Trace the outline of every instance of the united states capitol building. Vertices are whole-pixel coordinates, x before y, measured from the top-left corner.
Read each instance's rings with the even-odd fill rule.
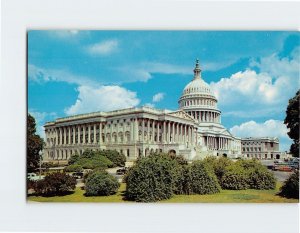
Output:
[[[143,157],[155,152],[160,152],[171,153],[184,156],[186,159],[191,160],[202,158],[208,156],[225,156],[233,158],[242,157],[241,139],[234,136],[221,124],[221,112],[216,105],[218,101],[210,87],[201,76],[201,70],[197,59],[194,71],[194,75],[190,83],[186,85],[179,100],[179,109],[175,111],[163,110],[147,107],[140,107],[124,109],[106,112],[96,112],[71,116],[57,119],[52,122],[47,122],[45,125],[46,145],[44,149],[44,159],[49,161],[54,160],[67,160],[70,156],[76,152],[82,154],[84,150],[89,149],[95,150],[104,149],[116,150],[122,153],[127,157],[127,161],[134,161],[139,157]]]

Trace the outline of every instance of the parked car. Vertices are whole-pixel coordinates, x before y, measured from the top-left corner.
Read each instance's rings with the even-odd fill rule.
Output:
[[[28,173],[27,176],[28,179],[32,181],[35,181],[40,180],[44,178],[44,176],[37,175],[36,173]]]
[[[116,172],[116,175],[124,175],[126,173],[127,169],[125,167],[120,169],[119,168]]]
[[[82,179],[84,175],[84,173],[82,172],[75,172],[71,175],[77,179]]]

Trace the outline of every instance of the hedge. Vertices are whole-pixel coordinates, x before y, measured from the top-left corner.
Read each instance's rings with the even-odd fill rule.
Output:
[[[65,169],[65,172],[82,172],[83,168],[81,165],[77,164],[70,164],[72,165],[67,165],[69,166],[65,167],[64,171]]]

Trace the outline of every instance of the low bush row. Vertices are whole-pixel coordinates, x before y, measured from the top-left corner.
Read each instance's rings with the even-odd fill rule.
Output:
[[[69,165],[66,167],[66,171],[71,172],[75,172],[80,171],[83,169],[107,168],[109,168],[119,166],[124,166],[126,161],[126,157],[118,152],[113,150],[105,150],[99,151],[85,150],[81,156],[76,153],[72,155],[68,162]]]
[[[272,172],[271,172],[257,160],[244,160],[242,159],[235,162],[227,158],[223,157],[219,158],[213,157],[209,157],[205,159],[204,158],[204,162],[213,169],[218,179],[219,183],[223,189],[239,190],[248,189],[254,189],[263,190],[274,189],[276,185],[276,181],[274,176]]]
[[[153,154],[148,157],[138,160],[134,167],[129,170],[126,180],[127,181],[126,194],[127,199],[139,202],[153,202],[170,198],[174,194],[210,194],[220,192],[220,186],[216,177],[212,169],[205,164],[204,162],[198,161],[190,165],[180,157],[180,159],[163,154]]]

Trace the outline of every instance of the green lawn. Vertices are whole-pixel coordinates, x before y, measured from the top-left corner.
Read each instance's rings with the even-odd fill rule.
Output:
[[[277,196],[276,194],[279,190],[280,184],[279,182],[275,190],[237,190],[239,191],[231,190],[223,190],[219,193],[210,195],[176,195],[168,200],[160,201],[163,203],[283,203],[281,202],[290,203],[296,203],[300,201],[297,199],[288,199]],[[63,196],[46,197],[36,196],[29,196],[28,199],[30,201],[43,202],[101,202],[105,203],[114,202],[133,203],[128,201],[124,201],[123,198],[124,192],[126,188],[126,184],[122,183],[118,191],[115,195],[109,196],[87,197],[83,196],[85,191],[79,188],[76,188],[75,192],[69,195]]]

